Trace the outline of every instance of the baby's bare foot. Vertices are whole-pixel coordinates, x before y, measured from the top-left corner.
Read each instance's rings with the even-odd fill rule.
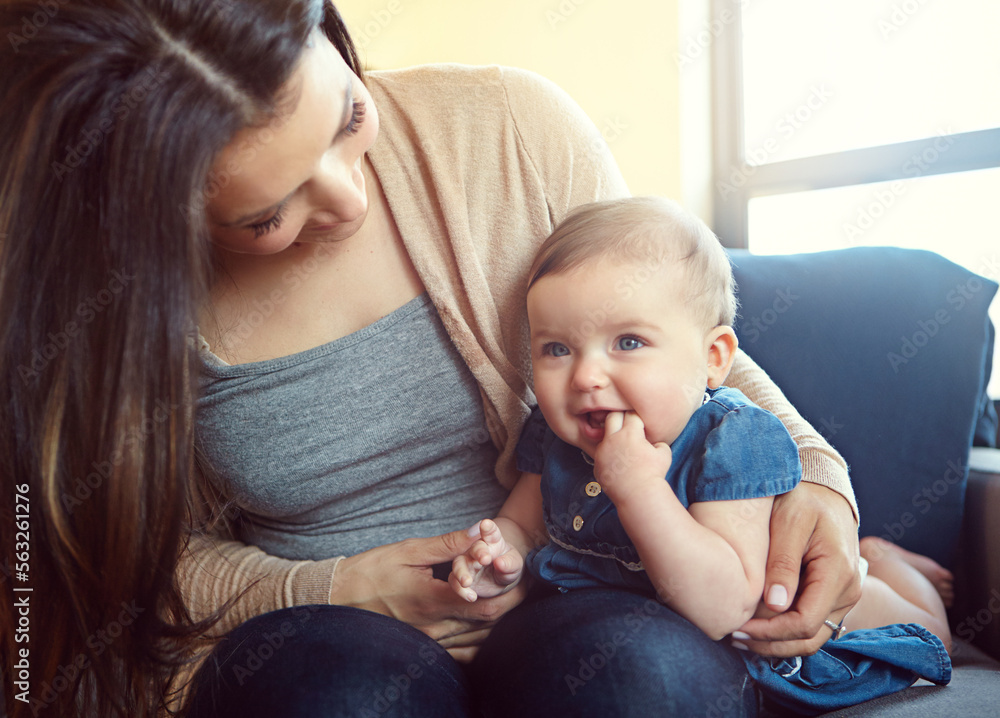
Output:
[[[870,536],[860,539],[860,555],[871,563],[882,560],[900,560],[910,565],[923,575],[932,584],[939,594],[945,606],[951,607],[954,597],[953,574],[948,570],[929,557],[909,551],[889,541],[877,536]]]

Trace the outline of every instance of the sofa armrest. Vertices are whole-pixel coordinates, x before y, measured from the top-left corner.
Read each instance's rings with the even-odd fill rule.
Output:
[[[962,553],[956,571],[956,604],[951,613],[954,636],[972,643],[995,658],[1000,659],[1000,449],[974,447],[970,455],[961,544]]]

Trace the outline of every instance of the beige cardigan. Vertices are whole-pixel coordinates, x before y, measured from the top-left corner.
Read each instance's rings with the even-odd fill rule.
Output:
[[[369,155],[411,258],[451,338],[481,388],[488,430],[500,452],[496,476],[508,488],[516,479],[512,450],[534,397],[527,383],[530,372],[525,302],[526,274],[538,244],[571,208],[590,201],[627,195],[628,190],[603,139],[583,111],[555,85],[529,72],[507,68],[439,65],[368,74],[366,84],[380,113],[381,132]],[[256,615],[296,605],[329,603],[338,557],[313,562],[279,559],[224,536],[194,538],[178,569],[181,583],[196,617],[210,612],[259,577],[263,579],[235,604],[219,627],[222,633]],[[740,351],[727,384],[739,388],[752,400],[780,416],[799,446],[806,480],[831,487],[843,495],[857,512],[845,463],[816,431],[806,424],[761,369]]]

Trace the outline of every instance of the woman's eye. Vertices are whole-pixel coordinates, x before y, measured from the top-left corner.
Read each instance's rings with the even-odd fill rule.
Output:
[[[558,357],[567,356],[569,353],[568,347],[560,343],[554,342],[546,344],[543,348],[543,354],[549,356]]]
[[[278,207],[273,215],[268,219],[258,223],[247,225],[247,228],[253,231],[255,239],[276,230],[281,224],[284,218],[284,212],[287,204],[283,204]]]
[[[364,102],[355,100],[352,107],[352,114],[350,119],[343,131],[351,135],[357,134],[364,121],[366,110],[366,106]]]
[[[636,337],[626,336],[618,339],[617,344],[617,348],[624,351],[631,351],[645,346],[644,342]]]

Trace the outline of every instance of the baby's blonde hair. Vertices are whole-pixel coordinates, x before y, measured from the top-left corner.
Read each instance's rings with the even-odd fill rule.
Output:
[[[688,280],[686,301],[707,328],[722,325],[731,326],[735,320],[737,305],[731,263],[717,238],[704,222],[672,200],[658,197],[633,197],[585,204],[571,211],[540,247],[529,273],[529,287],[546,275],[568,272],[597,257],[635,263],[650,270],[650,276],[669,262],[679,262]]]

